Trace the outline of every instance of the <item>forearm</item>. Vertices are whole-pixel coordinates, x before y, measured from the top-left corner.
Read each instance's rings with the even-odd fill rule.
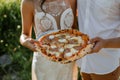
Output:
[[[72,28],[74,29],[78,29],[77,22],[77,17],[76,13],[77,9],[77,4],[76,0],[70,0],[71,7],[73,11],[74,17],[74,22]]]
[[[92,53],[100,52],[99,51],[103,48],[120,48],[120,37],[112,38],[107,39],[103,39],[99,37],[96,37],[90,40],[91,43],[95,43],[94,48],[93,46]]]
[[[120,37],[115,38],[107,39],[105,40],[106,44],[104,47],[107,48],[120,48]]]

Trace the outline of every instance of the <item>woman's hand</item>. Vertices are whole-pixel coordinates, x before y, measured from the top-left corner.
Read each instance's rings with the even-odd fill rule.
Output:
[[[96,37],[92,39],[91,38],[90,43],[94,43],[94,46],[91,52],[92,53],[96,53],[100,51],[100,50],[106,46],[107,42],[107,40],[105,39],[103,39],[99,37]]]
[[[24,35],[21,35],[20,39],[20,43],[24,46],[28,48],[33,51],[36,51],[35,43],[39,43],[39,42],[31,38]]]

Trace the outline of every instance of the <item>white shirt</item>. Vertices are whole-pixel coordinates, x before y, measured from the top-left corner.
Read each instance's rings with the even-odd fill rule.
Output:
[[[120,37],[120,0],[77,0],[78,10],[78,15],[79,27],[80,31],[89,35],[91,39],[92,38],[98,36],[106,39],[107,38]],[[81,59],[76,61],[78,65],[81,69],[81,72],[91,73],[100,74],[106,74],[111,72],[117,68],[120,64],[120,48],[116,49],[112,48],[106,48],[108,49],[103,49],[98,52],[99,53],[89,54],[87,55]]]

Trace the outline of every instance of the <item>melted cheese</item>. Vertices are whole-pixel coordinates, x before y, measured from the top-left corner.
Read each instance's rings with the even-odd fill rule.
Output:
[[[74,54],[78,52],[76,49],[72,48],[71,49],[72,54]]]
[[[56,34],[55,37],[61,36],[61,34]]]
[[[72,37],[71,39],[79,40],[78,41],[78,43],[84,44],[84,39],[83,41],[81,36],[76,36],[78,37]]]
[[[60,52],[55,52],[49,51],[50,54],[53,54],[57,57],[59,57],[62,52],[63,54],[64,48],[60,48],[59,51]]]
[[[72,50],[64,55],[65,57],[69,57],[78,52],[78,51],[72,48],[70,49]]]
[[[67,53],[63,56],[68,57],[72,56],[72,52],[69,52]]]
[[[49,51],[49,53],[55,55],[57,57],[61,56],[60,55],[60,52],[55,52]]]
[[[66,43],[68,41],[65,39],[59,39],[58,41],[62,43]]]
[[[53,48],[57,48],[57,46],[56,45],[52,45],[49,47]]]
[[[66,39],[68,39],[72,37],[70,35],[66,35]]]
[[[54,35],[50,35],[49,38],[50,39],[54,39],[56,37]]]
[[[73,48],[75,46],[79,46],[79,44],[68,44],[63,47],[68,48]]]
[[[63,52],[64,50],[64,48],[60,48],[59,51],[59,52]]]

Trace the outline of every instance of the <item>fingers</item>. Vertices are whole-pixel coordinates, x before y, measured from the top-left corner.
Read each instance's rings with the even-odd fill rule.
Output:
[[[91,53],[96,53],[100,51],[101,47],[99,43],[100,42],[96,42],[93,48],[92,49]]]
[[[26,47],[33,51],[36,51],[36,49],[35,45],[31,43],[27,43],[27,46]]]
[[[40,42],[33,39],[30,39],[30,42],[34,44],[34,43],[38,43]]]
[[[96,37],[92,39],[91,38],[90,43],[94,43],[94,45],[92,49],[91,53],[98,53],[103,47],[103,39],[99,37]]]
[[[31,38],[27,38],[29,39],[26,39],[24,43],[23,44],[23,45],[33,51],[36,51],[36,48],[35,43],[39,43],[39,42]]]
[[[94,37],[96,38],[92,38],[90,41],[91,43],[95,43],[101,40],[101,38],[99,37]]]

